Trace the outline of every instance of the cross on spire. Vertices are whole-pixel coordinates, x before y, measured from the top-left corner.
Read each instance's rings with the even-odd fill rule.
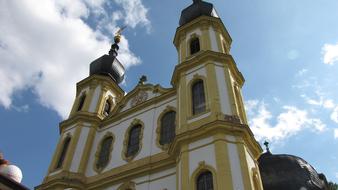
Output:
[[[266,147],[266,151],[269,152],[270,152],[269,147],[269,142],[265,141],[264,144]]]
[[[142,85],[147,81],[147,77],[144,75],[142,75],[139,80],[139,83],[138,84]]]

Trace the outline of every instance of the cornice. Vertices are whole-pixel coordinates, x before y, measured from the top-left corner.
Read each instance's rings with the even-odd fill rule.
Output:
[[[204,138],[208,136],[213,136],[211,135],[222,133],[222,134],[238,136],[239,137],[243,137],[243,142],[235,142],[238,143],[242,143],[246,144],[253,154],[255,158],[258,158],[262,151],[262,149],[259,144],[255,139],[253,134],[248,125],[235,122],[228,121],[222,120],[216,120],[197,127],[191,128],[185,131],[179,131],[174,140],[170,146],[168,151],[170,155],[174,155],[180,152],[182,145],[187,144],[200,138]]]
[[[109,76],[95,75],[97,74],[90,76],[82,80],[76,84],[77,88],[77,93],[81,92],[80,91],[79,89],[81,89],[89,85],[90,87],[94,87],[98,85],[98,84],[102,84],[104,89],[105,88],[109,87],[112,88],[117,91],[118,94],[122,94],[123,95],[125,93],[123,89],[115,82]]]
[[[176,47],[178,47],[179,43],[182,39],[180,38],[185,38],[185,35],[182,35],[182,33],[184,34],[193,29],[193,28],[204,27],[214,26],[215,29],[221,31],[223,35],[229,43],[230,45],[232,41],[232,39],[229,33],[223,23],[221,19],[219,18],[207,16],[201,16],[188,23],[177,28],[175,34],[173,42]]]
[[[88,112],[80,111],[76,113],[71,117],[59,123],[59,130],[60,134],[67,128],[76,124],[83,123],[91,123],[93,128],[99,125],[102,120],[101,116],[97,114],[95,114]]]
[[[234,75],[233,75],[238,83],[240,87],[242,87],[245,81],[245,80],[242,74],[238,69],[236,64],[232,56],[228,54],[221,53],[208,50],[203,50],[205,51],[201,51],[195,55],[191,58],[177,65],[176,65],[171,81],[171,83],[174,87],[175,88],[178,81],[180,77],[179,77],[181,73],[202,64],[206,64],[206,63],[211,61],[215,61],[226,66],[228,66]]]

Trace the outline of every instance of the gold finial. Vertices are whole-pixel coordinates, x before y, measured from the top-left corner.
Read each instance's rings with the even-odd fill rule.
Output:
[[[121,38],[122,31],[128,26],[124,26],[120,28],[119,29],[115,34],[114,39],[114,41],[116,44],[120,42]]]

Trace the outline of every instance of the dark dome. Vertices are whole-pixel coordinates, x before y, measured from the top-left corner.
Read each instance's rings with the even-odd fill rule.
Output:
[[[110,76],[116,83],[118,83],[122,82],[124,78],[125,70],[123,66],[116,57],[117,56],[111,55],[104,55],[99,58],[93,61],[90,65],[90,75],[94,75],[94,74]]]
[[[327,190],[327,182],[325,176],[322,174],[318,174],[314,168],[303,159],[292,155],[278,154],[280,155],[274,155],[269,152],[265,152],[267,153],[262,154],[258,160],[261,175],[264,188],[264,190],[300,190],[304,189],[309,190]]]
[[[179,23],[180,27],[181,26],[201,16],[207,16],[214,17],[218,17],[218,16],[215,9],[214,8],[213,4],[209,3],[199,0],[194,0],[194,3],[182,11]]]

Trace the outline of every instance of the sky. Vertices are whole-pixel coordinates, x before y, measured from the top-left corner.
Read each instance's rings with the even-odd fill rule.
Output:
[[[0,149],[6,158],[23,170],[23,183],[30,188],[40,184],[46,173],[59,137],[58,124],[68,116],[75,96],[76,83],[88,76],[90,62],[108,52],[115,32],[119,26],[128,26],[124,32],[118,57],[127,69],[126,78],[121,87],[127,92],[131,91],[136,85],[140,76],[146,74],[149,83],[170,87],[170,81],[174,67],[177,63],[177,52],[172,42],[178,23],[181,10],[191,4],[191,0],[172,0],[168,1],[146,0],[0,0]],[[338,182],[338,27],[336,23],[338,18],[338,1],[334,0],[317,1],[299,0],[208,0],[216,6],[219,15],[233,39],[231,53],[246,80],[242,90],[250,127],[254,133],[257,141],[261,144],[266,140],[270,142],[271,150],[274,154],[292,154],[303,158],[331,181]]]

